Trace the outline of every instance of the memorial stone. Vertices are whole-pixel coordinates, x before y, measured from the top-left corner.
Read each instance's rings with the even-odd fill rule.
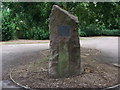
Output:
[[[78,30],[79,23],[77,17],[74,16],[70,14],[70,13],[56,5],[53,5],[50,16],[50,22],[49,26],[50,32],[50,50],[49,67],[49,75],[54,78],[66,77],[74,75],[76,75],[80,74],[81,69],[80,52],[80,47],[78,34],[77,30]]]

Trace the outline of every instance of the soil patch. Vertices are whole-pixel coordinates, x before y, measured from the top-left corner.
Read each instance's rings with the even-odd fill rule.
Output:
[[[82,74],[78,75],[79,76],[74,76],[67,78],[61,78],[55,79],[49,78],[48,71],[48,64],[49,50],[42,51],[43,55],[45,55],[45,56],[41,58],[41,56],[39,61],[32,62],[29,64],[22,66],[19,67],[13,70],[11,74],[13,79],[18,83],[22,84],[22,85],[31,87],[32,88],[105,88],[113,85],[118,84],[118,69],[120,69],[111,65],[106,64],[99,62],[96,60],[95,60],[94,56],[96,56],[101,53],[98,50],[92,49],[81,48],[81,62],[83,70]]]

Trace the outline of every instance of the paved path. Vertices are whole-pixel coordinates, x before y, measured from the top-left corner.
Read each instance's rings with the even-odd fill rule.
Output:
[[[39,60],[39,58],[41,50],[44,50],[49,48],[49,44],[48,43],[46,44],[16,44],[12,45],[14,44],[8,45],[2,45],[2,52],[1,51],[0,53],[2,53],[2,59],[1,58],[2,62],[1,60],[2,64],[2,75],[0,75],[1,76],[5,77],[5,80],[3,82],[3,88],[14,88],[12,87],[16,88],[16,86],[12,85],[8,85],[11,84],[9,80],[6,80],[6,78],[8,78],[7,72],[8,74],[9,72],[9,70],[13,68],[18,67],[18,66],[26,64],[32,61]],[[1,80],[0,83],[1,84]],[[1,85],[0,86],[1,88]]]
[[[120,55],[119,57],[120,51],[120,45],[119,47],[120,43],[120,38],[116,37],[93,37],[91,38],[81,38],[84,40],[81,40],[81,43],[82,47],[89,48],[97,49],[101,51],[101,54],[98,59],[103,62],[106,62],[112,64],[118,65],[118,59],[120,59]]]
[[[43,44],[38,43],[34,44],[36,43],[32,44],[8,44],[2,45],[2,52],[0,52],[0,56],[2,53],[2,60],[1,58],[2,65],[3,75],[11,68],[16,67],[20,65],[26,64],[27,63],[31,61],[39,59],[40,51],[46,49],[50,48],[49,47],[49,43],[41,43]],[[101,51],[103,53],[99,56],[99,60],[112,64],[118,64],[118,47],[119,49],[118,44],[118,37],[97,37],[93,38],[93,37],[91,38],[82,38],[81,43],[82,47],[97,49]]]
[[[35,44],[10,44],[2,45],[2,64],[3,72],[12,67],[20,65],[33,60],[35,58],[31,58],[34,57],[35,53],[42,51],[40,50],[48,49],[49,47],[49,43],[35,43],[37,44],[33,43]],[[118,48],[119,48],[118,45],[118,37],[93,37],[91,38],[82,38],[81,43],[82,47],[97,49],[101,51],[102,53],[101,58],[100,56],[101,61],[105,61],[105,62],[117,64],[118,62],[118,56],[119,58],[118,52]],[[22,58],[25,58],[23,57],[29,56],[30,55],[32,56],[29,58],[27,57],[27,60]],[[20,59],[21,58],[23,59]]]
[[[17,45],[13,44],[15,45],[2,45],[2,68],[3,72],[10,68],[10,67],[15,66],[26,63],[27,62],[31,61],[35,58],[33,58],[35,54],[35,53],[39,52],[38,53],[42,50],[48,49],[49,47],[49,45],[47,44],[15,44]],[[31,57],[30,59],[29,57],[29,60],[27,56]],[[26,59],[23,59],[24,58],[22,57],[26,57]],[[19,58],[23,58],[21,59]]]

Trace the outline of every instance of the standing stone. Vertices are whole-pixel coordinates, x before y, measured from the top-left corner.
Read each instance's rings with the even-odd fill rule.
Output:
[[[57,5],[53,5],[52,10],[50,16],[50,23],[49,27],[50,31],[50,50],[49,67],[49,75],[54,78],[64,77],[73,76],[71,75],[76,75],[80,74],[81,69],[80,57],[80,48],[79,39],[77,31],[79,24],[78,26],[78,21],[77,17],[76,17],[72,15],[66,11],[62,9],[58,6]]]

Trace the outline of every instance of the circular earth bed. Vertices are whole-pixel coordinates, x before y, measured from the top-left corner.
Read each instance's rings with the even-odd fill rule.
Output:
[[[14,80],[22,85],[27,86],[31,88],[104,88],[112,86],[118,84],[118,69],[120,69],[111,65],[106,64],[99,62],[96,59],[95,61],[95,56],[96,56],[101,53],[97,50],[82,48],[81,49],[81,62],[83,70],[83,72],[78,76],[74,76],[66,78],[61,78],[55,79],[49,78],[48,71],[48,64],[49,50],[46,50],[42,51],[44,57],[40,57],[40,60],[35,62],[30,63],[26,65],[18,67],[18,68],[12,70],[11,75]]]

